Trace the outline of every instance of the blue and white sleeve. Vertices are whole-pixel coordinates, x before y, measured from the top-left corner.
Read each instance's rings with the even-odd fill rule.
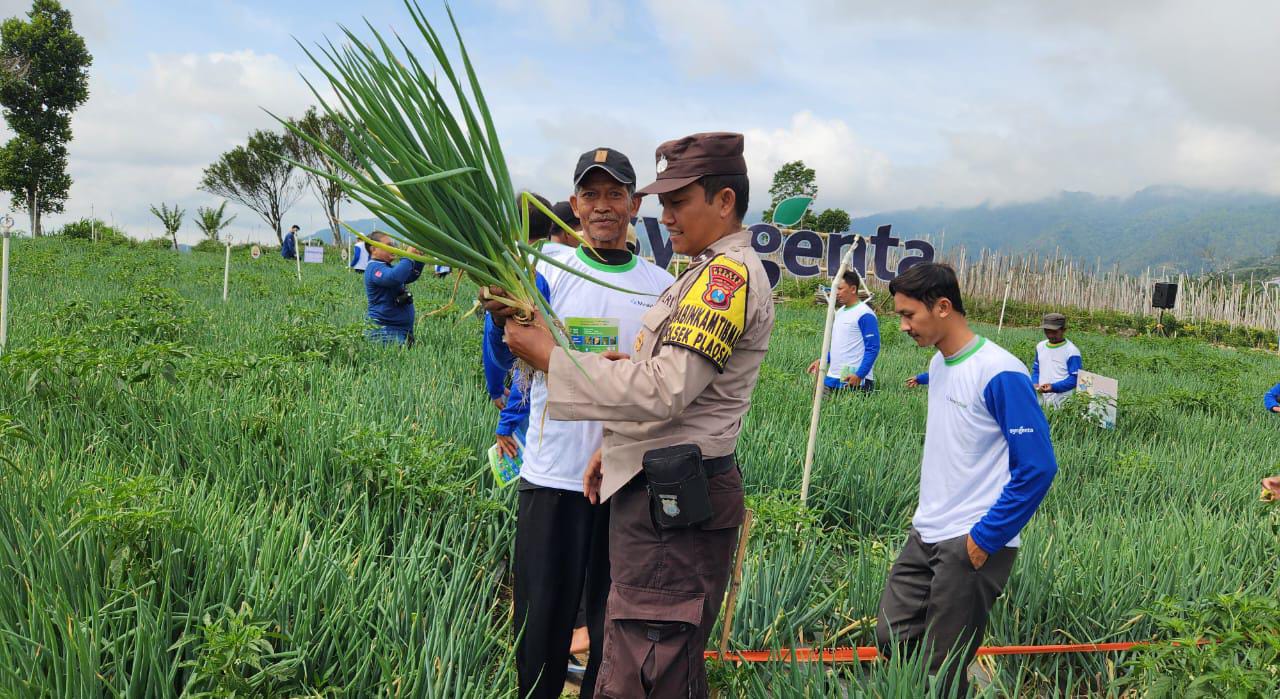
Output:
[[[1053,393],[1065,393],[1073,390],[1077,387],[1080,369],[1082,369],[1082,359],[1080,355],[1075,355],[1068,358],[1067,363],[1067,377],[1062,380],[1052,384],[1051,389]]]
[[[881,344],[879,326],[875,315],[865,314],[858,319],[859,330],[863,337],[864,347],[863,359],[861,365],[855,372],[860,379],[865,379],[871,372],[875,362],[880,352]]]
[[[919,374],[915,377],[918,384],[921,385],[928,385],[929,381],[929,375],[928,371],[923,373]]]
[[[1039,377],[1039,364],[1038,351],[1033,361],[1030,374],[1033,387],[1040,384]]]
[[[978,546],[988,553],[999,551],[1022,530],[1042,502],[1057,472],[1057,465],[1050,437],[1049,427],[1029,378],[1020,372],[1008,371],[995,376],[984,390],[984,404],[1001,428],[1009,447],[1009,462],[1010,478],[996,502],[972,529],[970,535]]]
[[[1266,409],[1269,412],[1280,406],[1280,383],[1278,383],[1266,394],[1264,401]]]
[[[515,363],[516,358],[504,341],[504,330],[494,322],[490,316],[486,314],[484,324],[484,335],[482,341],[482,357],[486,386],[490,399],[496,399],[503,395],[505,388],[505,380]],[[535,278],[536,287],[549,303],[551,299],[549,284],[539,272]]]

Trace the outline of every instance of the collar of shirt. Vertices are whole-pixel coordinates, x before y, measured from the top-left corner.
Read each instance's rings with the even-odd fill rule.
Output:
[[[745,245],[750,245],[750,232],[744,228],[736,232],[725,236],[710,244],[692,260],[692,265],[698,265],[719,254],[736,247],[741,247]]]

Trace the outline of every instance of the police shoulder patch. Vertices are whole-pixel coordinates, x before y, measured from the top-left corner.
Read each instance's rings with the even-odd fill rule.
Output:
[[[679,346],[701,354],[711,361],[719,371],[723,371],[736,343],[745,329],[748,294],[748,272],[745,264],[722,255],[713,259],[686,292],[673,313],[664,334],[663,344]]]

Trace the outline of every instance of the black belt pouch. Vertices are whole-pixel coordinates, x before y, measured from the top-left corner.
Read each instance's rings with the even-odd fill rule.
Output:
[[[641,465],[647,478],[651,509],[655,522],[664,529],[688,528],[706,522],[713,514],[708,487],[708,480],[698,445],[687,444],[662,448],[646,452]]]

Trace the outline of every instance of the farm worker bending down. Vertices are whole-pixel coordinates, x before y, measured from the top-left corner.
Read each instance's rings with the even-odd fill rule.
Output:
[[[775,318],[768,277],[741,222],[748,206],[749,184],[741,134],[707,132],[664,143],[656,151],[657,180],[640,193],[658,195],[674,252],[691,256],[690,268],[662,294],[644,317],[629,358],[616,361],[594,354],[559,349],[540,318],[530,325],[506,322],[506,341],[516,355],[547,375],[547,411],[552,420],[604,420],[603,448],[591,460],[584,478],[584,491],[592,501],[610,501],[610,557],[612,580],[605,621],[604,657],[596,687],[598,697],[706,697],[708,689],[703,654],[726,589],[737,531],[744,514],[742,475],[734,456],[743,415],[747,412]],[[492,314],[512,314],[500,303],[487,305]]]
[[[1278,383],[1267,393],[1264,399],[1264,405],[1269,412],[1276,413],[1280,413],[1280,383]]]
[[[1020,541],[1019,534],[1046,495],[1057,469],[1047,422],[1025,366],[1006,350],[972,332],[967,323],[956,275],[950,266],[930,263],[917,265],[893,280],[889,287],[903,330],[921,346],[937,347],[928,372],[928,409],[920,482],[920,498],[904,548],[891,569],[880,601],[876,637],[882,652],[912,651],[923,646],[932,673],[942,673],[947,654],[956,652],[941,678],[944,693],[954,687],[962,697],[968,688],[967,668],[982,640],[990,610],[1009,578]]]
[[[298,225],[292,225],[289,232],[283,239],[281,250],[281,254],[284,259],[291,260],[296,259],[296,240],[299,229]]]
[[[1082,365],[1081,353],[1073,343],[1065,338],[1067,320],[1064,314],[1050,313],[1043,316],[1041,327],[1047,339],[1037,345],[1031,373],[1032,382],[1048,406],[1059,407],[1075,390]]]
[[[521,409],[529,411],[518,495],[513,594],[519,697],[557,699],[562,693],[580,601],[584,599],[590,651],[579,694],[593,697],[604,646],[604,615],[610,587],[608,535],[609,503],[592,503],[582,495],[582,481],[589,462],[602,445],[603,431],[599,421],[564,421],[547,417],[548,389],[545,373],[533,376],[526,404],[514,387],[502,417]],[[620,349],[630,349],[641,329],[642,318],[674,278],[664,270],[630,253],[625,246],[626,224],[639,210],[640,198],[635,192],[636,173],[627,157],[611,148],[597,148],[582,155],[575,170],[573,204],[586,224],[585,235],[593,246],[574,248],[550,242],[542,247],[543,254],[589,278],[585,279],[544,260],[536,264],[536,286],[563,323],[575,347],[593,357],[618,355]],[[503,340],[502,328],[491,325],[484,339],[487,352],[509,369],[516,360]],[[514,456],[519,448],[513,437],[503,436],[501,423],[497,440],[504,454]],[[592,277],[626,292],[591,282]]]
[[[832,325],[831,348],[828,357],[828,370],[824,381],[826,392],[848,389],[870,392],[875,386],[873,367],[880,351],[880,334],[877,316],[868,304],[860,299],[861,279],[857,271],[850,269],[845,272],[834,291],[838,308]],[[816,374],[820,367],[820,360],[815,360],[808,368],[809,374]]]
[[[425,266],[422,262],[403,257],[397,261],[394,253],[376,246],[370,252],[371,261],[366,269],[364,278],[368,304],[367,318],[379,327],[368,332],[368,337],[373,340],[412,346],[414,342],[415,311],[412,296],[405,286],[418,280]],[[369,236],[371,240],[389,245],[393,244],[392,238],[384,232],[376,231]],[[408,254],[417,254],[417,250],[411,247]]]

